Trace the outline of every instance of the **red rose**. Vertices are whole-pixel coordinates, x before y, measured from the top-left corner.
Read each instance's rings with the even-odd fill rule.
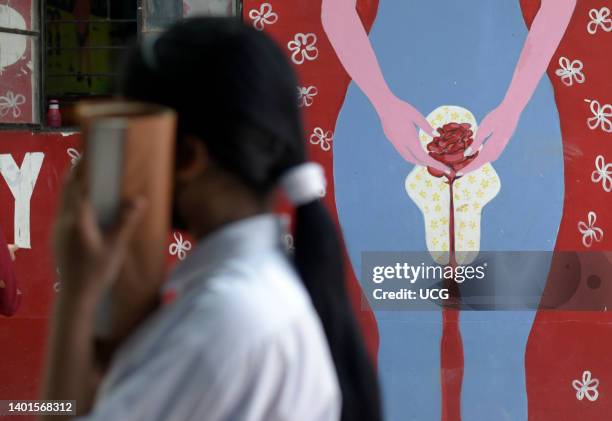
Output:
[[[451,122],[437,129],[439,136],[433,138],[431,142],[427,144],[427,148],[429,155],[438,161],[443,163],[452,169],[452,176],[446,176],[450,179],[455,178],[455,173],[466,166],[477,157],[478,152],[465,158],[464,154],[465,150],[473,143],[473,132],[469,123],[457,123]],[[446,174],[432,167],[428,167],[428,171],[432,176],[439,177],[446,175]]]

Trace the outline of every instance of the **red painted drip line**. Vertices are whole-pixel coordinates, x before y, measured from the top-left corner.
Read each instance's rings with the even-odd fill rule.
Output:
[[[461,421],[461,392],[464,367],[464,356],[459,321],[460,310],[452,305],[444,306],[442,310],[442,336],[440,345],[441,367],[441,400],[442,406],[441,421]],[[455,251],[454,194],[453,190],[454,178],[449,183],[450,204],[449,215],[449,264],[454,267],[457,265]],[[459,293],[456,283],[451,279],[445,284],[457,305],[459,300]]]

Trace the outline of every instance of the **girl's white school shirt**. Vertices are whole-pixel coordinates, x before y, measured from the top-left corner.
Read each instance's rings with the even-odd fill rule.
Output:
[[[119,350],[98,392],[92,412],[82,419],[90,420],[249,421],[335,421],[340,419],[341,395],[333,364],[322,327],[307,293],[282,247],[280,222],[270,214],[248,218],[227,225],[206,237],[177,268],[165,288],[176,293],[176,299],[153,315]]]

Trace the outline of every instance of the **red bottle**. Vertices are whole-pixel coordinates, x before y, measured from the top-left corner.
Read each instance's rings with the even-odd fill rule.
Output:
[[[61,126],[61,114],[59,108],[59,104],[58,100],[50,100],[47,115],[47,123],[48,127],[56,128]]]

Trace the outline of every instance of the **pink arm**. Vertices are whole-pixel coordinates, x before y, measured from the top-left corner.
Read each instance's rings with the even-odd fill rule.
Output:
[[[366,32],[356,10],[356,0],[322,0],[322,25],[336,53],[349,75],[369,99],[377,110],[383,107],[388,100],[393,96],[384,79],[377,59]]]
[[[396,97],[390,90],[384,78],[374,51],[356,10],[356,0],[323,0],[321,18],[323,27],[336,53],[347,72],[372,103],[380,119],[385,135],[404,159],[415,164],[430,166],[444,172],[449,172],[448,168],[428,155],[421,146],[415,125],[431,135],[434,130],[424,117],[410,104]]]
[[[499,106],[484,118],[479,127],[473,145],[465,154],[470,154],[477,150],[485,140],[488,140],[478,157],[464,169],[464,173],[472,171],[489,162],[495,161],[501,154],[509,140],[512,136],[520,118],[521,114],[534,92],[561,40],[567,27],[577,0],[542,0],[541,6],[533,22],[525,42],[517,64],[509,87],[503,100]]]
[[[540,9],[533,22],[522,51],[504,101],[509,106],[522,111],[529,101],[559,44],[566,30],[576,4],[576,0],[542,0]]]

